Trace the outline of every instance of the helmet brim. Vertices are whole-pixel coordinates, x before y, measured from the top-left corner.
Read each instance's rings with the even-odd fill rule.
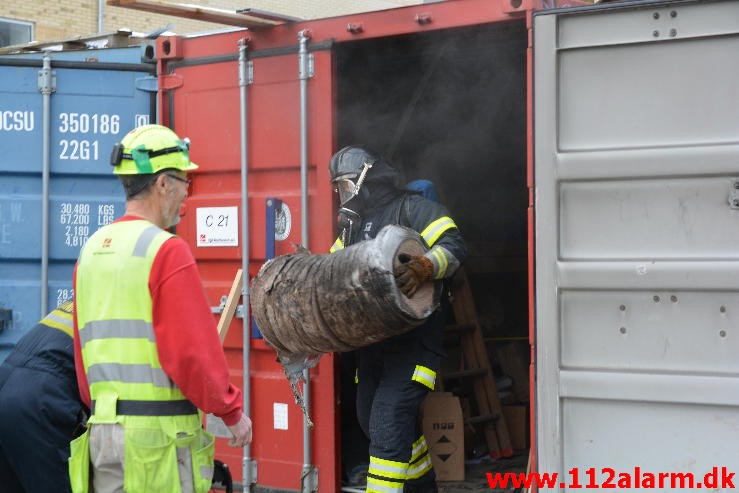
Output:
[[[344,174],[339,176],[331,180],[331,183],[336,183],[342,180],[354,180],[360,175],[357,173],[346,173]]]
[[[119,167],[115,168],[113,172],[116,175],[133,175],[140,174],[137,169],[133,166],[129,166],[125,167],[120,165]],[[177,167],[162,168],[157,171],[161,171],[165,169],[172,169],[187,172],[195,170],[200,166],[190,161],[187,166],[183,168]]]

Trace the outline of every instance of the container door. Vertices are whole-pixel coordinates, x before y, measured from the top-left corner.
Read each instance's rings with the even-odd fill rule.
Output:
[[[156,67],[142,64],[139,46],[129,49],[89,50],[51,55],[51,76],[43,81],[41,55],[19,55],[0,58],[0,360],[4,359],[20,337],[50,310],[72,297],[72,273],[80,248],[95,230],[124,213],[124,194],[108,163],[111,147],[132,127],[149,122],[154,102],[150,92],[137,89]],[[48,86],[48,138],[44,137],[44,97],[41,91],[44,84]],[[44,195],[44,146],[48,146],[49,163],[48,196]],[[48,225],[45,229],[44,205],[48,203]]]
[[[193,174],[193,191],[186,203],[188,209],[177,231],[191,246],[217,318],[222,298],[229,293],[236,271],[242,266],[241,121],[237,44],[244,32],[169,41],[174,50],[188,55],[182,60],[172,60],[164,70],[174,88],[164,97],[165,112],[178,134],[191,138],[191,157],[201,167]],[[260,50],[260,32],[254,31],[248,52],[251,67],[246,74],[246,125],[248,169],[248,235],[249,279],[253,278],[268,257],[295,252],[295,246],[303,243],[300,169],[301,155],[301,94],[296,33],[284,40],[281,49]],[[320,491],[337,491],[336,400],[334,393],[333,355],[324,355],[318,366],[311,370],[311,418],[316,427],[311,431],[311,462],[318,476],[304,475],[303,417],[274,351],[253,330],[250,341],[251,416],[255,429],[250,455],[256,466],[256,485],[288,491],[311,491],[307,482],[317,479]],[[309,249],[314,253],[326,253],[334,240],[332,195],[327,167],[333,148],[332,55],[327,44],[320,48],[309,44],[314,68],[307,81],[308,209]],[[224,345],[234,384],[243,389],[244,322],[241,311],[232,321]],[[217,435],[216,458],[228,464],[237,483],[243,480],[242,450],[227,447],[228,430],[213,425],[221,420],[209,420],[209,429]]]
[[[739,471],[739,223],[739,62],[739,1],[646,3],[537,15],[534,22],[535,78],[536,352],[538,471],[560,474],[555,488],[583,486],[650,487],[648,473],[654,474],[653,488],[680,487],[680,477],[668,476],[659,484],[658,473],[685,473],[697,488],[721,487],[722,467]],[[718,472],[718,487],[705,474]]]

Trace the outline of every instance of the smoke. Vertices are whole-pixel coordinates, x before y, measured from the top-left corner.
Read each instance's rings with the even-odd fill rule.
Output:
[[[525,238],[526,210],[528,195],[526,190],[525,63],[527,35],[522,22],[438,31],[341,44],[337,49],[339,147],[348,143],[365,144],[381,152],[401,173],[405,181],[421,178],[432,180],[468,240],[497,237],[502,240]]]

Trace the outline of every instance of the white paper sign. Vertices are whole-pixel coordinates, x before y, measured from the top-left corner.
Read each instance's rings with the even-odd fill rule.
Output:
[[[288,408],[287,404],[283,403],[273,403],[274,429],[283,430],[288,430]]]
[[[197,208],[196,212],[197,234],[197,240],[196,245],[199,247],[239,246],[238,231],[238,207],[213,207]]]

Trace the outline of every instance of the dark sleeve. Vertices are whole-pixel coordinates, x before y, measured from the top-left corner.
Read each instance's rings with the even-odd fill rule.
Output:
[[[450,277],[466,256],[466,248],[462,235],[448,210],[442,204],[429,200],[417,195],[409,195],[407,199],[409,220],[410,226],[420,234],[431,251],[427,256],[433,260],[436,268],[438,268],[440,255],[446,257],[442,263],[447,262],[450,269],[444,269],[439,277]]]

